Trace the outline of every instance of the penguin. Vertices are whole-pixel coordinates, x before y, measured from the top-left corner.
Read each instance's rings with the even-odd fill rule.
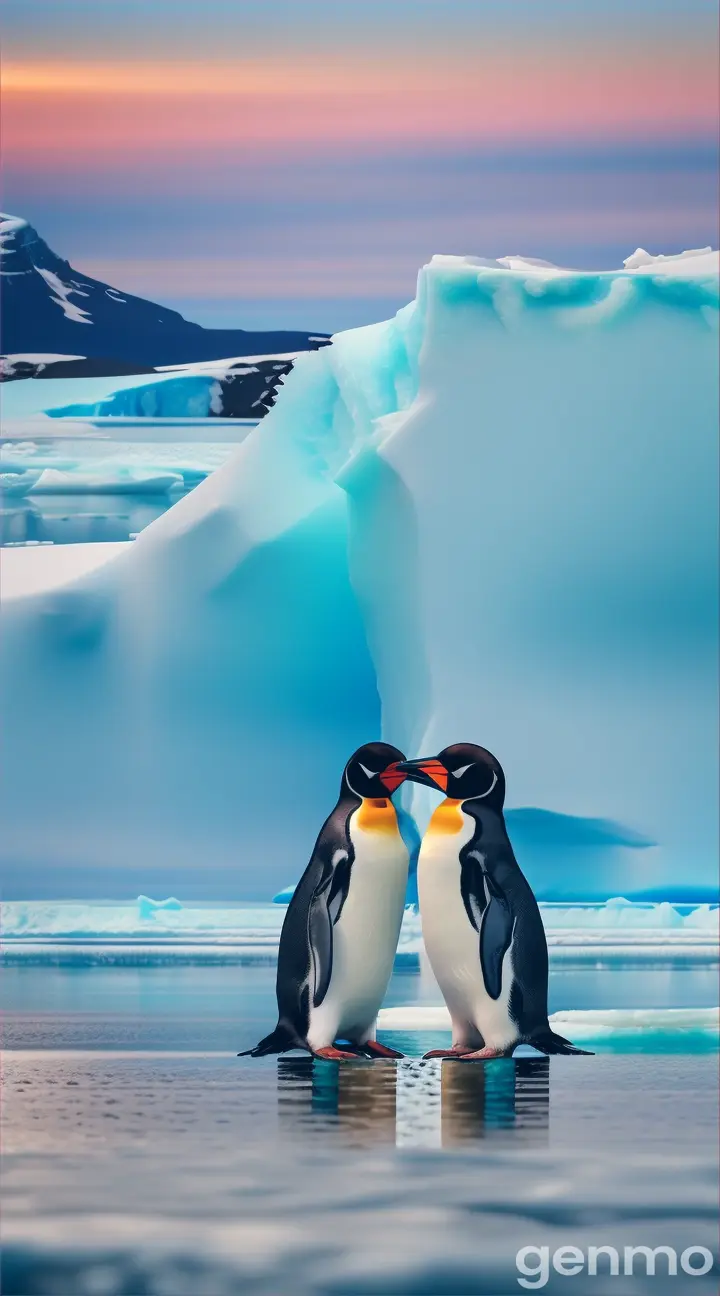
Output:
[[[355,1059],[359,1056],[397,1058],[403,1055],[375,1041],[375,1024],[391,975],[403,915],[410,855],[399,831],[395,808],[390,798],[406,777],[397,768],[404,754],[386,743],[374,742],[362,746],[349,759],[342,776],[338,802],[321,829],[309,863],[289,903],[280,936],[277,978],[278,1025],[252,1049],[238,1055],[257,1057],[301,1048],[322,1059]],[[349,1048],[336,1047],[335,1040],[349,1041]]]
[[[468,1062],[509,1055],[519,1043],[528,1043],[544,1054],[577,1054],[586,1053],[552,1031],[548,1019],[548,950],[543,924],[535,897],[516,860],[504,822],[505,776],[499,761],[487,750],[474,744],[460,743],[445,748],[437,757],[401,763],[397,769],[411,780],[445,792],[446,799],[435,809],[422,842],[418,865],[419,903],[425,948],[451,1015],[453,1033],[451,1050],[434,1050],[425,1057],[458,1057]]]

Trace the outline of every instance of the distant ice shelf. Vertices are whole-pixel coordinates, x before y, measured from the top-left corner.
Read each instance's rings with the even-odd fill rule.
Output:
[[[3,957],[6,961],[65,962],[219,962],[275,961],[285,910],[277,906],[230,904],[183,905],[174,897],[161,901],[141,895],[135,903],[7,902],[2,906]],[[666,904],[645,905],[611,902],[603,906],[540,905],[552,961],[588,963],[630,960],[642,963],[667,960],[702,964],[719,960],[719,908],[706,905],[678,908]],[[398,960],[416,964],[423,956],[420,915],[406,909],[398,949]]]

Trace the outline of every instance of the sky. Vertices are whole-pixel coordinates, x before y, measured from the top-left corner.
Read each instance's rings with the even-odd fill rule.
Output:
[[[717,242],[717,5],[713,0],[267,0],[3,0],[3,208],[30,220],[55,250],[84,272],[171,306],[206,325],[337,330],[385,317],[413,296],[417,270],[434,252],[497,256],[520,253],[587,268],[616,266],[638,246],[665,253]]]

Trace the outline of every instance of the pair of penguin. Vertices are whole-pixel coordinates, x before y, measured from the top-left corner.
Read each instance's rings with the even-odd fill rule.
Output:
[[[418,862],[418,888],[425,948],[452,1018],[452,1047],[425,1055],[475,1061],[511,1054],[520,1042],[546,1053],[584,1053],[551,1029],[547,1013],[548,957],[545,933],[535,897],[515,859],[504,822],[505,777],[498,761],[487,749],[471,744],[453,744],[434,758],[407,761],[397,748],[377,742],[364,745],[350,758],[343,773],[338,802],[321,829],[309,863],[290,901],[280,937],[277,980],[278,1021],[274,1030],[244,1055],[261,1056],[299,1048],[325,1059],[396,1058],[403,1056],[375,1040],[376,1021],[391,975],[404,909],[409,860],[391,797],[406,778],[444,792],[445,800],[436,808],[423,839]]]

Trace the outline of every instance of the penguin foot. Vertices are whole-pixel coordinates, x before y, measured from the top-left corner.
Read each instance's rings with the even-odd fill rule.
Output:
[[[463,1061],[487,1060],[502,1057],[507,1055],[506,1050],[498,1049],[486,1046],[476,1051],[464,1054],[460,1059]]]
[[[358,1060],[359,1054],[331,1046],[327,1046],[313,1051],[312,1055],[318,1059],[327,1060]]]
[[[423,1060],[434,1059],[457,1059],[463,1057],[470,1051],[470,1047],[458,1045],[448,1049],[440,1049],[432,1050],[423,1055]]]
[[[374,1040],[370,1040],[365,1042],[362,1048],[366,1054],[372,1057],[391,1059],[400,1059],[404,1057],[402,1053],[396,1050],[390,1048]]]

